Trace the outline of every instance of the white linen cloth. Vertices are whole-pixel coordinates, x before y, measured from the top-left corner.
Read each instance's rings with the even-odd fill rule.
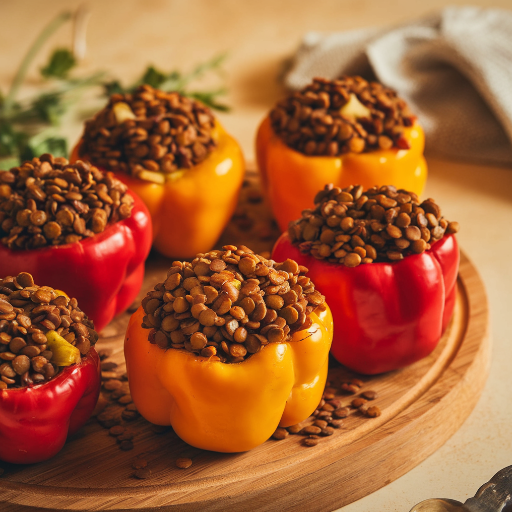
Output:
[[[512,164],[512,11],[471,7],[449,7],[439,13],[405,25],[383,29],[367,29],[328,34],[312,32],[306,34],[285,77],[286,84],[293,89],[303,88],[315,77],[333,78],[355,74],[378,81],[396,90],[410,105],[426,132],[427,149],[454,158],[501,164]]]

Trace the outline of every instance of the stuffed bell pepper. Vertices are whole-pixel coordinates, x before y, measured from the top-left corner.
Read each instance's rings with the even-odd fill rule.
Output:
[[[68,436],[77,431],[87,420],[93,411],[98,398],[100,387],[100,373],[99,358],[93,346],[99,338],[92,323],[80,309],[75,298],[71,299],[61,292],[50,287],[36,285],[31,274],[23,272],[14,277],[0,278],[0,460],[12,463],[26,464],[47,460],[61,450]]]
[[[279,425],[284,427],[296,424],[309,416],[321,400],[327,376],[329,350],[332,338],[332,317],[322,295],[316,290],[305,269],[292,260],[276,263],[254,253],[246,247],[225,246],[223,250],[200,254],[191,262],[174,262],[165,280],[149,292],[138,311],[132,316],[125,338],[125,352],[131,395],[140,413],[150,422],[160,425],[170,425],[183,440],[195,447],[222,452],[238,452],[250,450],[267,440]]]
[[[167,93],[143,84],[134,94],[116,94],[111,97],[108,105],[87,123],[81,139],[71,159],[82,158],[101,168],[110,170],[140,196],[151,213],[154,233],[154,247],[163,255],[181,258],[193,258],[196,253],[211,250],[234,212],[244,175],[243,157],[237,142],[227,134],[208,108],[199,102],[174,92]]]
[[[363,186],[350,186],[343,189],[328,185],[316,195],[314,210],[305,210],[301,218],[290,225],[288,232],[281,235],[274,248],[272,257],[277,260],[292,258],[309,269],[309,275],[321,293],[325,295],[335,319],[335,326],[332,353],[338,361],[355,371],[366,374],[375,374],[401,368],[426,356],[435,348],[451,317],[455,303],[459,253],[455,234],[458,230],[458,223],[448,221],[442,217],[440,208],[431,198],[419,203],[416,194],[390,186],[374,187],[363,192]]]
[[[314,79],[313,83],[279,102],[261,124],[256,138],[256,155],[263,185],[271,204],[274,215],[282,231],[286,230],[289,222],[299,217],[303,209],[312,205],[314,194],[327,183],[342,187],[359,182],[364,188],[390,183],[418,194],[422,192],[427,176],[426,162],[423,156],[424,142],[423,130],[403,100],[392,90],[378,83],[366,81],[358,76],[334,80]]]
[[[85,312],[99,331],[116,315],[126,309],[136,297],[141,287],[144,274],[144,263],[150,251],[152,237],[150,216],[144,204],[110,173],[101,173],[97,168],[80,161],[70,165],[66,159],[45,154],[8,171],[0,172],[0,268],[3,274],[15,275],[23,271],[29,271],[37,282],[44,282],[76,298]]]

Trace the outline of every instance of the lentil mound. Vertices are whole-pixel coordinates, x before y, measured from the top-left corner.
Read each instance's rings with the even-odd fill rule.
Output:
[[[133,207],[133,198],[127,192],[127,187],[114,177],[112,173],[102,173],[95,167],[81,161],[71,164],[64,158],[55,158],[49,154],[44,154],[6,172],[0,172],[0,238],[2,243],[12,249],[36,249],[50,245],[71,244],[104,231],[109,223],[113,223],[130,217]]]
[[[217,145],[211,134],[216,122],[210,109],[199,102],[175,92],[166,92],[155,89],[148,85],[142,85],[132,94],[115,94],[111,96],[108,105],[92,119],[86,122],[79,153],[103,168],[119,170],[139,178],[151,181],[160,181],[154,173],[162,172],[168,174],[181,169],[189,168],[203,161]]]
[[[0,389],[23,387],[32,384],[40,384],[50,380],[58,373],[59,367],[53,360],[54,353],[47,347],[46,332],[55,331],[69,343],[77,348],[84,357],[98,338],[92,322],[78,307],[76,299],[59,294],[52,287],[35,285],[32,276],[27,273],[21,273],[15,277],[10,276],[0,280]]]
[[[404,100],[397,97],[396,92],[376,82],[369,82],[358,76],[350,77],[346,76],[335,80],[315,78],[312,83],[301,90],[280,101],[270,113],[270,117],[273,129],[288,146],[307,155],[318,155],[335,156],[350,152],[358,153],[380,149],[389,149],[393,147],[401,149],[410,149],[409,144],[403,133],[405,127],[412,126],[415,119]]]
[[[145,312],[142,327],[150,329],[149,341],[163,349],[173,348],[185,350],[226,363],[236,363],[242,361],[269,343],[283,343],[291,340],[293,333],[308,329],[312,324],[309,314],[317,309],[325,309],[325,299],[306,275],[306,268],[289,259],[282,263],[277,263],[254,253],[246,247],[229,245],[205,254],[199,254],[191,263],[175,261],[169,270],[165,282],[157,284],[141,302]]]
[[[317,258],[351,267],[367,263],[400,260],[409,255],[422,253],[430,248],[432,243],[441,239],[447,234],[456,233],[459,229],[458,222],[449,222],[441,216],[441,208],[430,198],[420,203],[416,194],[390,186],[374,187],[363,192],[362,185],[350,186],[342,189],[331,184],[318,192],[314,200],[316,206],[314,210],[304,210],[302,218],[291,223],[288,230],[291,241],[299,246],[301,252],[310,254]]]

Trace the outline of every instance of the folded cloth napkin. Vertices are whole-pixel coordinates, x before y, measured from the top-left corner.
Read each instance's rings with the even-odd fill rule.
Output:
[[[285,78],[286,84],[293,89],[303,88],[314,77],[336,78],[342,75],[358,75],[378,81],[394,89],[406,100],[417,115],[426,132],[427,149],[450,157],[501,164],[512,164],[512,11],[471,7],[449,7],[439,13],[405,25],[383,29],[369,29],[329,34],[314,32],[306,34]]]

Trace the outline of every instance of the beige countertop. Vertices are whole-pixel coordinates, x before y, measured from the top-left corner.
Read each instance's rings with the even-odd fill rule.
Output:
[[[232,0],[92,0],[88,3],[92,13],[88,31],[88,54],[82,65],[84,71],[104,69],[127,81],[136,78],[150,62],[167,71],[173,68],[188,70],[194,65],[224,51],[230,52],[225,67],[229,93],[225,101],[233,107],[232,113],[220,115],[227,130],[239,139],[248,160],[254,159],[253,139],[258,122],[283,92],[278,80],[283,60],[295,50],[303,33],[309,30],[334,31],[401,22],[441,8],[449,2],[441,0],[422,2],[411,0],[318,0],[314,1]],[[435,198],[442,205],[447,218],[459,221],[462,227],[459,236],[460,246],[473,261],[483,277],[490,301],[493,347],[491,373],[478,405],[459,431],[437,452],[404,476],[376,492],[344,508],[343,512],[407,512],[417,502],[433,497],[446,497],[464,501],[500,469],[512,463],[512,373],[510,369],[512,358],[512,265],[509,258],[512,253],[512,169],[443,160],[427,154],[430,173],[425,196]],[[74,8],[81,3],[77,0],[19,0],[0,3],[0,88],[4,91],[12,78],[18,63],[39,30],[60,10]],[[63,27],[48,45],[48,50],[59,43],[67,45],[72,37],[70,27]],[[470,3],[490,7],[512,8],[511,0],[479,0]],[[70,140],[75,140],[81,131],[79,121],[71,121],[69,125]],[[31,77],[35,78],[41,60],[33,66]],[[466,3],[458,0],[450,0],[450,5]]]

